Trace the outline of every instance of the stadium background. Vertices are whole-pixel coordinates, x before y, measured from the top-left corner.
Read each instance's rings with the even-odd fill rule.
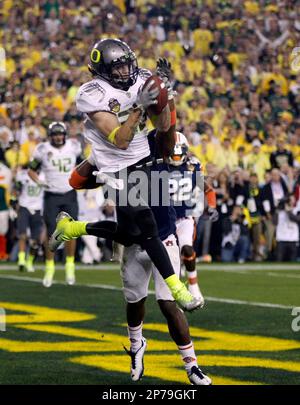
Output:
[[[27,163],[36,144],[45,140],[47,125],[53,120],[67,121],[70,136],[78,138],[85,147],[85,157],[90,152],[82,137],[82,122],[74,105],[74,97],[79,86],[90,77],[86,68],[89,54],[86,47],[105,37],[123,38],[137,54],[139,66],[154,70],[157,57],[165,56],[172,62],[177,96],[178,127],[189,139],[191,152],[200,159],[217,190],[220,219],[213,227],[205,217],[200,220],[198,229],[197,254],[201,261],[219,260],[221,255],[222,223],[235,211],[239,213],[242,232],[240,244],[248,256],[238,255],[236,260],[273,260],[276,256],[275,228],[272,222],[274,212],[267,214],[262,207],[250,215],[247,204],[250,191],[258,188],[248,184],[251,173],[257,173],[259,185],[258,199],[272,178],[279,174],[288,191],[294,195],[293,205],[299,203],[300,126],[299,95],[300,86],[299,75],[292,69],[293,49],[300,44],[299,5],[297,1],[165,1],[159,5],[153,1],[18,1],[2,0],[0,14],[0,45],[6,52],[6,72],[0,76],[0,209],[3,215],[10,215],[10,229],[6,235],[1,235],[0,256],[4,260],[16,258],[14,214],[9,206],[10,192],[18,168]],[[0,355],[3,366],[0,371],[0,383],[129,383],[128,360],[123,354],[121,345],[125,340],[123,304],[117,267],[106,265],[98,271],[83,268],[78,271],[78,285],[71,290],[58,283],[46,292],[40,286],[41,269],[31,275],[21,276],[8,265],[0,268],[0,306],[6,309],[8,330],[1,337]],[[299,335],[291,330],[291,308],[296,306],[299,299],[299,266],[267,266],[205,267],[201,267],[200,280],[208,305],[201,313],[189,316],[197,352],[203,356],[203,365],[216,383],[234,384],[241,383],[298,383],[300,374]],[[145,383],[186,382],[184,373],[179,368],[178,356],[167,335],[163,320],[154,304],[149,306],[147,333],[150,340]],[[108,207],[102,207],[105,216]],[[13,357],[16,367],[10,365]],[[59,273],[58,282],[64,278]]]
[[[35,145],[45,139],[47,124],[54,119],[68,122],[70,136],[79,138],[83,144],[82,121],[74,105],[76,90],[89,76],[87,69],[89,45],[104,37],[121,37],[136,51],[140,66],[154,70],[157,57],[166,56],[172,63],[177,94],[178,130],[184,132],[190,143],[190,151],[202,161],[208,175],[213,176],[218,195],[219,221],[212,228],[204,216],[198,225],[197,255],[205,260],[219,259],[221,255],[222,225],[223,219],[230,216],[235,205],[243,206],[245,215],[238,250],[246,250],[246,254],[238,252],[237,261],[251,260],[274,259],[274,227],[272,223],[273,212],[266,214],[261,204],[262,187],[270,181],[270,171],[273,167],[280,169],[280,175],[290,193],[294,192],[298,201],[300,197],[298,182],[300,161],[299,76],[291,67],[293,50],[299,43],[300,29],[298,20],[299,4],[295,1],[238,1],[234,2],[216,1],[165,2],[162,6],[150,1],[126,2],[122,1],[106,2],[90,1],[83,3],[76,1],[61,1],[13,2],[3,0],[0,18],[0,41],[6,52],[6,74],[0,77],[0,128],[1,162],[7,165],[14,179],[17,168],[28,161]],[[260,191],[258,197],[258,209],[249,216],[247,201],[249,194],[258,192],[256,185],[250,187],[248,181],[252,172],[257,174]],[[1,211],[8,210],[2,192]],[[9,248],[13,243],[13,232],[9,232]],[[5,175],[1,185],[9,189],[12,184],[5,184]],[[85,146],[85,156],[90,152]],[[7,257],[3,250],[0,256]]]

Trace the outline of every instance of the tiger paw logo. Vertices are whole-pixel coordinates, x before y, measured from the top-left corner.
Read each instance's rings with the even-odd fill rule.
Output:
[[[295,72],[299,72],[300,70],[300,47],[296,47],[292,50],[291,57],[291,69]]]
[[[113,113],[118,113],[120,110],[120,104],[118,100],[113,98],[112,97],[109,101],[108,106],[109,104],[110,111],[115,112]]]

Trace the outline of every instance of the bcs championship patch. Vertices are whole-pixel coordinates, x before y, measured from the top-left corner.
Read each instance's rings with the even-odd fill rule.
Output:
[[[120,110],[120,104],[118,100],[113,98],[112,97],[109,101],[108,106],[109,104],[110,111],[115,112],[113,113],[118,113]]]

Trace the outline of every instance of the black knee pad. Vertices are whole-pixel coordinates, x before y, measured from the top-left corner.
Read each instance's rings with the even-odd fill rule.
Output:
[[[158,230],[155,218],[153,213],[150,208],[145,209],[136,211],[135,220],[140,230],[141,234],[141,239],[146,239],[154,237],[158,237]]]
[[[193,247],[188,245],[184,245],[181,250],[181,254],[183,257],[188,259],[193,257],[194,253],[194,251]]]

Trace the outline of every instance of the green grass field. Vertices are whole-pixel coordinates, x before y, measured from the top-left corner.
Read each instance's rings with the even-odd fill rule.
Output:
[[[123,344],[128,345],[125,315],[125,305],[122,293],[118,266],[109,264],[97,269],[81,268],[77,272],[77,285],[72,287],[64,285],[64,271],[58,270],[55,278],[59,282],[48,289],[41,286],[42,270],[37,270],[34,274],[20,273],[8,266],[0,267],[0,306],[6,310],[6,332],[0,332],[0,384],[131,384],[129,373],[129,357],[124,353]],[[213,378],[213,384],[300,384],[300,333],[292,330],[292,308],[300,305],[300,265],[269,265],[220,266],[212,265],[198,266],[201,288],[207,300],[205,308],[187,315],[200,366]],[[148,347],[145,358],[145,376],[139,384],[188,384],[176,347],[169,337],[165,323],[152,294],[148,298],[144,334],[148,341]]]

